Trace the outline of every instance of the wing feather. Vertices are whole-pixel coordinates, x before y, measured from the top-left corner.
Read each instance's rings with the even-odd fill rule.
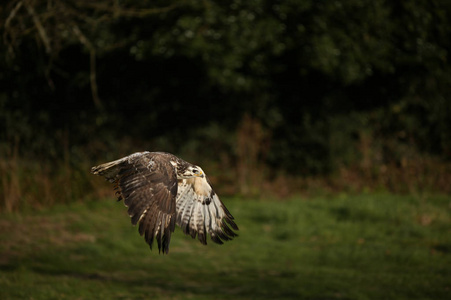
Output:
[[[197,237],[202,244],[207,244],[206,237],[209,234],[212,241],[219,244],[232,239],[238,235],[231,229],[238,230],[238,226],[233,222],[234,218],[213,190],[208,180],[204,177],[195,177],[197,178],[185,179],[178,181],[178,191],[176,200],[177,206],[177,213],[176,224],[181,227],[183,232],[193,238]]]
[[[155,211],[151,209],[151,212],[147,213],[139,224],[139,232],[141,236],[144,235],[145,240],[149,245],[151,249],[153,244],[155,228],[155,225],[157,221],[157,216],[154,215]]]
[[[128,210],[133,225],[139,224],[139,232],[145,239],[151,248],[154,240],[156,240],[160,252],[168,253],[171,233],[174,231],[176,214],[175,200],[177,193],[177,179],[175,167],[170,162],[172,155],[162,153],[150,152],[139,152],[118,160],[100,165],[92,168],[91,173],[103,176],[108,180],[113,183],[119,200],[124,200],[124,203]]]

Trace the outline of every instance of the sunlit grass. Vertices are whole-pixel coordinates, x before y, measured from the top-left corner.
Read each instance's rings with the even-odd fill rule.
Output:
[[[138,299],[142,298],[165,299],[411,299],[445,299],[450,292],[451,246],[449,197],[432,197],[421,199],[408,196],[378,195],[307,199],[298,198],[287,201],[250,201],[243,199],[224,199],[240,227],[239,237],[221,246],[211,243],[207,247],[176,230],[172,239],[169,255],[159,255],[155,248],[152,252],[130,222],[123,205],[112,200],[94,201],[61,206],[33,214],[1,215],[0,228],[0,299],[24,298],[29,299]]]

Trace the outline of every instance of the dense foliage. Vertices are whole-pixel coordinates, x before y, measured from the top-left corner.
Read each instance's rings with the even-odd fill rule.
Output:
[[[0,8],[3,42],[1,46],[0,139],[2,153],[18,152],[42,158],[91,155],[117,147],[125,140],[131,144],[157,148],[178,153],[185,151],[195,157],[212,157],[222,153],[234,160],[251,155],[254,160],[276,169],[296,174],[326,174],[343,166],[401,164],[421,153],[447,160],[451,159],[451,66],[448,59],[451,46],[451,9],[447,1],[431,0],[390,1],[382,0],[319,1],[309,0],[268,1],[264,0],[204,1],[98,1],[10,0]]]

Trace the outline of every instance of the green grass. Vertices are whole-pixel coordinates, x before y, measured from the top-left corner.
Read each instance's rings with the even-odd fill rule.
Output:
[[[157,250],[151,251],[139,235],[136,227],[132,227],[123,205],[112,200],[95,201],[55,207],[46,211],[13,215],[0,215],[0,299],[253,299],[447,299],[451,293],[451,238],[450,209],[451,197],[440,196],[421,199],[410,196],[376,195],[340,196],[334,198],[294,199],[290,201],[259,201],[240,199],[224,199],[240,227],[239,237],[221,246],[210,243],[207,247],[184,235],[177,229],[172,239],[169,255],[159,255]]]

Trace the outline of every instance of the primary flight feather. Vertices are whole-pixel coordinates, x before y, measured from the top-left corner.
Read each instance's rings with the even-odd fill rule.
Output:
[[[133,225],[139,224],[139,231],[151,248],[155,240],[159,250],[168,253],[171,234],[175,229],[176,224],[182,228],[183,232],[193,238],[197,237],[202,244],[207,244],[206,238],[209,234],[213,242],[220,244],[238,235],[231,229],[238,230],[233,217],[213,190],[209,181],[201,168],[185,161],[169,153],[161,152],[149,152],[138,152],[117,160],[93,167],[90,171],[96,175],[104,176],[107,180],[113,183],[119,200],[123,200],[130,216]]]

